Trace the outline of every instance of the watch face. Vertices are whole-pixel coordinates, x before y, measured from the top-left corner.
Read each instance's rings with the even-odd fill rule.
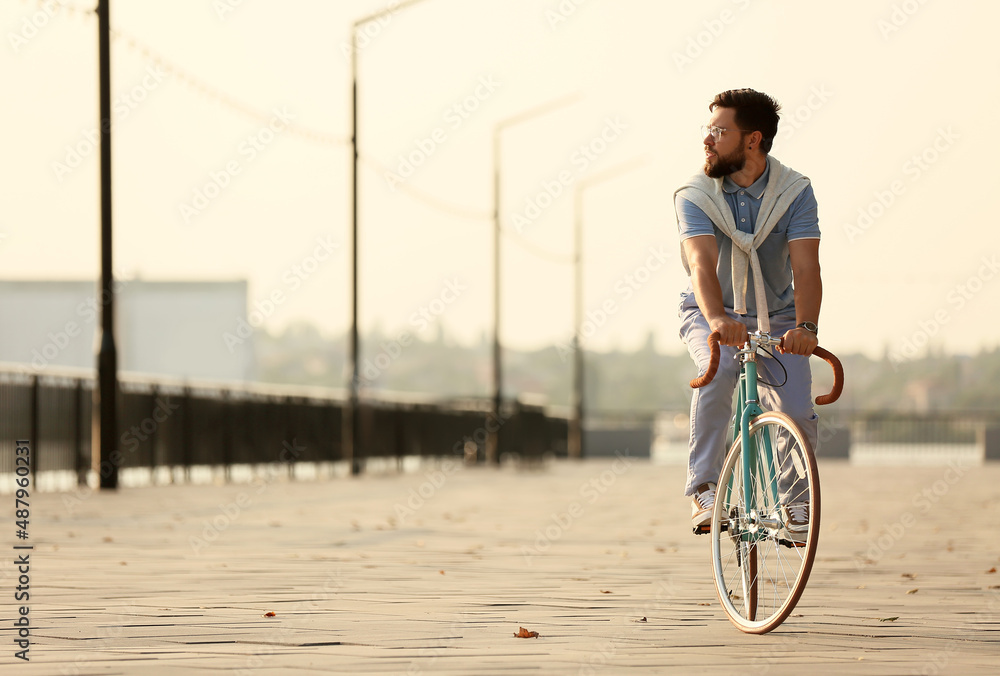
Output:
[[[798,326],[816,334],[818,334],[818,327],[815,323],[809,322],[801,322]]]

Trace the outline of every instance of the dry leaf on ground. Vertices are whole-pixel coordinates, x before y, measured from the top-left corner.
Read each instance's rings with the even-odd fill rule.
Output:
[[[899,619],[899,616],[893,616],[895,617],[884,618],[880,618],[879,622],[893,622],[898,619]]]
[[[267,617],[275,617],[276,615],[277,614],[272,611],[269,611],[262,616]]]
[[[918,592],[918,588],[914,588],[907,591],[906,594],[910,595],[915,594]]]
[[[538,632],[526,630],[525,628],[519,626],[519,632],[514,634],[515,637],[520,638],[536,638],[539,636]]]

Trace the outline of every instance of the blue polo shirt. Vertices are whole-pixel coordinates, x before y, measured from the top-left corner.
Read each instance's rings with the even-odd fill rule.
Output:
[[[794,296],[791,264],[788,249],[788,242],[797,239],[820,239],[815,195],[810,183],[794,200],[768,236],[756,249],[760,260],[770,315],[794,315]],[[724,305],[729,311],[734,308],[732,273],[732,240],[721,231],[702,210],[686,199],[678,196],[675,205],[681,242],[693,236],[714,235],[719,249],[719,258],[717,272],[722,289]],[[727,176],[723,180],[724,197],[731,210],[738,229],[751,234],[755,231],[756,221],[769,176],[769,165],[760,177],[749,187],[743,189]],[[749,269],[746,301],[747,315],[757,317],[753,269]],[[698,306],[691,284],[681,295],[681,311]]]

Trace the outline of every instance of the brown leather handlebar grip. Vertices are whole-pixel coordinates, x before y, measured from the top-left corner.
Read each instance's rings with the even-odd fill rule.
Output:
[[[822,359],[830,365],[834,372],[834,382],[830,393],[816,397],[816,405],[824,405],[832,403],[838,400],[842,393],[844,384],[844,372],[843,367],[839,359],[829,351],[817,345],[812,354]],[[709,384],[713,379],[718,369],[720,358],[720,350],[719,343],[721,335],[717,332],[712,332],[708,339],[708,343],[711,350],[711,360],[707,371],[701,376],[690,381],[690,387],[699,388]]]
[[[844,371],[841,362],[837,357],[827,350],[818,346],[813,351],[812,355],[820,358],[827,362],[832,368],[834,372],[834,383],[830,393],[818,396],[815,400],[816,405],[824,405],[832,403],[838,400],[842,393],[844,384]],[[783,347],[783,337],[779,345]]]
[[[844,372],[843,367],[839,359],[834,355],[822,347],[817,346],[813,351],[813,355],[821,358],[827,362],[832,368],[834,372],[834,383],[830,393],[826,395],[822,395],[816,398],[816,405],[823,405],[835,402],[842,394],[844,383]]]
[[[720,358],[720,349],[719,344],[721,336],[718,331],[713,331],[708,338],[708,344],[711,350],[711,360],[707,371],[701,376],[690,381],[690,388],[700,388],[710,383],[713,379],[718,369]]]

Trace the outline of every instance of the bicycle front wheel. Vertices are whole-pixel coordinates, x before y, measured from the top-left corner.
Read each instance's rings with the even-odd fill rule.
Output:
[[[801,428],[786,414],[767,411],[753,419],[749,427],[750,443],[749,457],[744,456],[741,437],[736,440],[728,454],[719,479],[711,526],[714,575],[719,599],[731,622],[743,632],[761,634],[772,631],[789,616],[805,588],[815,556],[820,524],[820,496],[818,472],[814,454]],[[807,513],[808,526],[801,520]]]

